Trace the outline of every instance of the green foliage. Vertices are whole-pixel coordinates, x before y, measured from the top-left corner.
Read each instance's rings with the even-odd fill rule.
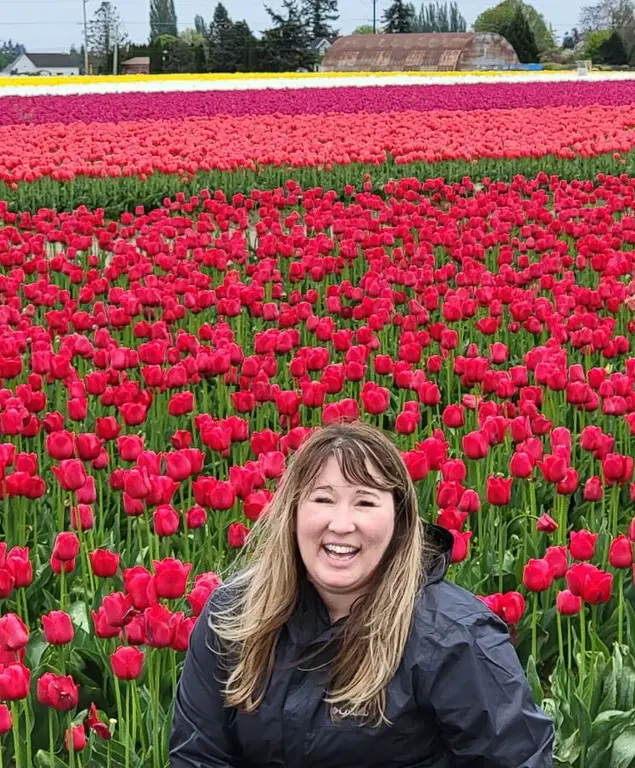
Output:
[[[9,65],[21,54],[25,52],[25,47],[19,43],[14,43],[10,38],[8,41],[4,41],[0,46],[0,71]]]
[[[601,63],[601,49],[604,43],[608,40],[611,35],[610,30],[599,30],[601,31],[591,32],[586,35],[585,44],[583,54],[583,58],[592,60],[595,63]]]
[[[353,30],[353,34],[374,34],[374,30],[372,24],[364,24],[359,26]]]
[[[391,4],[384,13],[382,19],[384,33],[408,33],[412,32],[415,18],[414,6],[404,0],[393,0]]]
[[[331,40],[338,35],[330,23],[339,20],[338,0],[302,0],[302,10],[309,23],[310,33],[313,39],[327,39]]]
[[[555,47],[555,40],[553,32],[546,22],[543,16],[531,5],[520,0],[505,0],[494,7],[486,10],[477,17],[474,26],[476,32],[490,32],[502,34],[501,29],[510,24],[517,10],[521,10],[531,30],[539,53],[543,51],[550,50]],[[533,61],[537,60],[536,56]]]
[[[301,69],[312,70],[317,62],[316,56],[308,50],[312,40],[310,30],[305,18],[296,0],[285,0],[282,4],[282,14],[265,7],[273,23],[272,27],[264,31],[260,47],[260,70],[273,72],[296,71]]]
[[[537,62],[539,58],[539,52],[534,35],[522,9],[517,7],[510,21],[502,25],[501,29],[499,33],[508,40],[515,50],[521,63],[528,63]]]
[[[622,36],[615,30],[601,45],[599,50],[600,60],[603,64],[614,66],[622,66],[628,64],[628,56]]]
[[[162,35],[168,35],[174,37],[178,36],[177,18],[175,9],[174,0],[151,0],[150,9],[150,41]]]
[[[465,19],[462,15],[456,2],[441,2],[441,0],[435,0],[422,5],[414,20],[412,27],[412,32],[425,33],[446,33],[451,32],[459,33],[467,31],[467,23]]]

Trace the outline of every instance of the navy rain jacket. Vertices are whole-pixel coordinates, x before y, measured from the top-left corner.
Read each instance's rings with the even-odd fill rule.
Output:
[[[334,638],[345,618],[331,626],[327,609],[311,583],[303,581],[297,608],[280,634],[275,669],[263,703],[255,714],[244,714],[224,706],[219,682],[224,672],[216,654],[210,650],[209,613],[229,599],[230,583],[215,590],[193,631],[177,693],[170,745],[171,768],[552,768],[553,723],[535,704],[505,624],[471,593],[445,580],[453,538],[446,530],[428,526],[428,540],[435,539],[442,553],[432,565],[417,605],[412,629],[401,664],[387,691],[387,717],[394,725],[374,728],[349,721],[335,725],[323,700],[326,683],[325,663],[333,652],[332,643],[310,662],[299,665],[295,662]]]

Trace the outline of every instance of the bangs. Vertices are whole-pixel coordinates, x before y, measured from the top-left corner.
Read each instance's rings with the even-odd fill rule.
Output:
[[[377,457],[367,444],[354,439],[339,438],[329,444],[322,445],[321,455],[312,457],[310,478],[306,476],[303,490],[304,494],[308,494],[330,458],[334,457],[345,480],[352,485],[367,487],[382,491],[393,491],[399,484],[398,476],[390,471],[392,463],[389,456]]]

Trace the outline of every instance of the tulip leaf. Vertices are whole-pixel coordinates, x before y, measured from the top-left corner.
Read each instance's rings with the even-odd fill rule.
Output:
[[[632,722],[631,728],[624,731],[614,739],[610,761],[610,768],[631,768],[635,760],[635,722]]]
[[[82,601],[77,601],[72,603],[69,610],[69,614],[76,628],[80,628],[89,634],[91,630],[89,620],[86,609],[86,604]]]
[[[573,766],[577,760],[580,754],[581,748],[580,738],[578,729],[567,738],[561,741],[557,736],[554,748],[554,764],[563,768],[568,768]]]
[[[544,695],[543,689],[538,675],[534,658],[530,655],[527,667],[527,676],[532,692],[535,703],[539,706],[542,706]]]
[[[583,744],[588,744],[591,739],[592,723],[590,715],[586,705],[576,692],[571,696],[571,707],[572,715],[578,726],[580,731],[580,736]]]
[[[35,754],[34,760],[36,768],[67,768],[68,763],[63,761],[59,758],[54,756],[52,762],[49,752],[41,749]]]

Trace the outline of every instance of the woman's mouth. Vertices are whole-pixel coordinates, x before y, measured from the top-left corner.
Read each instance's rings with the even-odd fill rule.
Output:
[[[353,559],[360,549],[352,546],[344,545],[326,544],[322,547],[328,556],[333,559],[341,562]]]

